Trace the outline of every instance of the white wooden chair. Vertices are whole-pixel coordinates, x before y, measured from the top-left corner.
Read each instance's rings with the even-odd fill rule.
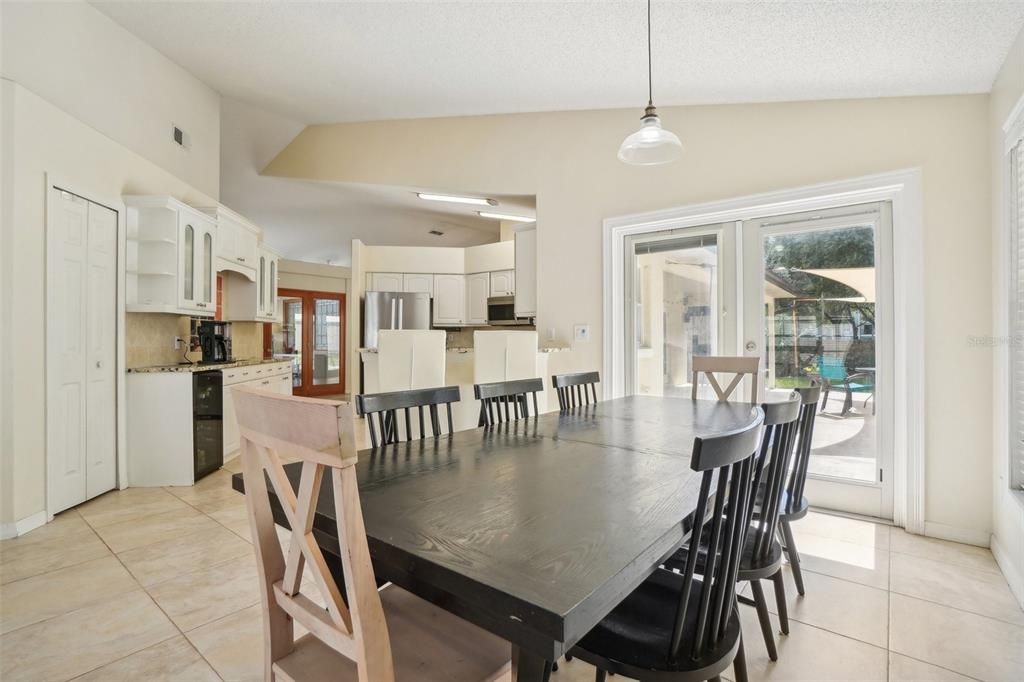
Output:
[[[327,680],[368,682],[423,681],[449,682],[511,679],[509,643],[391,584],[378,592],[367,544],[354,466],[357,461],[352,406],[339,402],[277,395],[248,388],[236,388],[234,398],[241,437],[241,454],[247,503],[260,578],[263,611],[265,680],[297,682]],[[313,519],[325,473],[331,479],[347,605],[312,534]],[[280,501],[292,531],[286,557],[278,538],[268,495],[267,479]],[[283,468],[282,458],[303,462],[300,483],[296,495]],[[302,593],[304,568],[309,571],[327,609]],[[310,633],[294,640],[295,621]]]
[[[692,356],[692,386],[691,397],[695,400],[698,396],[698,385],[701,373],[705,375],[708,383],[714,391],[719,401],[727,402],[735,389],[739,386],[745,376],[750,376],[750,403],[758,403],[758,386],[759,358],[750,356]],[[716,373],[733,375],[729,384],[723,389],[716,377]]]

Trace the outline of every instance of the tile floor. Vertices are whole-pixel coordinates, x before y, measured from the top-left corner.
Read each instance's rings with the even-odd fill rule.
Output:
[[[259,596],[243,498],[229,489],[229,471],[220,471],[191,488],[135,489],[111,493],[62,514],[52,523],[19,538],[0,543],[0,679],[6,681],[88,680],[93,682],[261,680]],[[985,680],[1011,682],[1024,681],[1024,618],[988,550],[909,535],[900,530],[863,521],[813,513],[793,527],[804,558],[807,597],[799,598],[788,582],[791,634],[779,637],[779,662],[768,661],[753,610],[742,607],[751,680]],[[562,665],[553,682],[590,682],[594,669],[577,660]]]

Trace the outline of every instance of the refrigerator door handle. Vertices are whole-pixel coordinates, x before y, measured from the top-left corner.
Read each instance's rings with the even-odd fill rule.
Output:
[[[396,299],[392,298],[391,303],[391,322],[390,329],[397,329],[396,322]]]
[[[404,300],[399,298],[398,303],[398,311],[399,329],[404,329]]]

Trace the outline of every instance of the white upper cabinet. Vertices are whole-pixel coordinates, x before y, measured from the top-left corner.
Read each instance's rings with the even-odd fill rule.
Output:
[[[434,274],[411,274],[407,273],[403,275],[403,287],[402,291],[409,293],[427,293],[433,296],[434,284]]]
[[[277,321],[278,275],[279,257],[274,252],[262,247],[258,250],[257,287],[258,292],[257,313],[257,318],[266,321]]]
[[[537,230],[535,228],[515,232],[515,314],[519,317],[535,317],[537,309]]]
[[[257,264],[257,254],[261,229],[240,215],[223,206],[200,209],[204,213],[217,221],[217,271],[233,270],[252,278]]]
[[[216,270],[217,230],[215,221],[208,216],[172,198],[164,196],[125,196],[128,230],[126,306],[129,312],[160,312],[199,316],[214,316],[216,307]]]
[[[434,324],[439,326],[464,324],[466,315],[466,276],[458,274],[435,274],[434,279]]]
[[[404,291],[404,278],[402,273],[368,273],[367,291],[400,292]]]
[[[490,296],[509,296],[514,294],[515,290],[515,270],[505,270],[490,273]]]
[[[233,273],[224,274],[225,297],[224,318],[230,321],[256,321],[263,322],[282,321],[278,301],[279,255],[262,246],[257,249],[255,261],[254,281]]]
[[[486,272],[468,275],[466,279],[466,325],[486,324],[488,320],[488,313],[487,302],[490,286],[491,274]]]

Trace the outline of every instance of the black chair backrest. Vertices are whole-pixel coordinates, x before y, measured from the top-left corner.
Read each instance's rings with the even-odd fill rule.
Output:
[[[447,410],[447,425],[449,434],[453,432],[451,404],[460,401],[460,390],[457,386],[356,395],[357,414],[365,416],[368,422],[372,447],[400,442],[398,410],[404,411],[405,440],[410,441],[428,437],[423,408],[427,408],[431,433],[435,437],[442,434],[441,423],[438,406],[444,404]],[[419,438],[414,438],[413,421],[410,417],[410,409],[418,410]],[[377,423],[373,423],[375,414]],[[378,438],[378,427],[381,434]]]
[[[750,532],[754,533],[752,559],[766,559],[771,551],[779,521],[780,507],[794,448],[801,406],[801,397],[793,392],[788,400],[781,402],[763,403],[762,408],[765,415],[760,450],[756,460],[754,477],[755,497],[760,497],[760,505],[751,505],[752,524]]]
[[[754,460],[758,448],[763,412],[755,406],[756,417],[748,427],[729,433],[695,440],[691,460],[691,469],[703,472],[697,503],[693,514],[694,526],[690,535],[688,557],[668,655],[674,660],[686,655],[697,661],[716,646],[724,635],[734,608],[736,578],[748,528],[748,510],[752,499]],[[683,640],[683,626],[692,610],[695,614],[696,633],[689,652],[680,651]],[[706,556],[699,599],[692,599],[694,579],[699,554]],[[709,512],[708,505],[713,493],[713,511]],[[705,532],[705,527],[710,523],[710,532]]]
[[[600,382],[599,371],[556,375],[552,375],[552,384],[557,393],[560,410],[564,411],[575,407],[597,402],[596,384]]]
[[[804,492],[811,452],[814,424],[817,412],[817,404],[820,398],[821,386],[817,384],[808,387],[793,389],[800,397],[802,402],[797,430],[797,442],[792,469],[787,486],[787,508],[781,511],[788,513],[795,511],[800,507]]]
[[[530,416],[528,397],[532,394],[534,416],[539,413],[537,405],[537,393],[543,390],[543,381],[539,378],[477,384],[473,385],[475,398],[481,401],[480,426],[486,426],[511,421]]]

